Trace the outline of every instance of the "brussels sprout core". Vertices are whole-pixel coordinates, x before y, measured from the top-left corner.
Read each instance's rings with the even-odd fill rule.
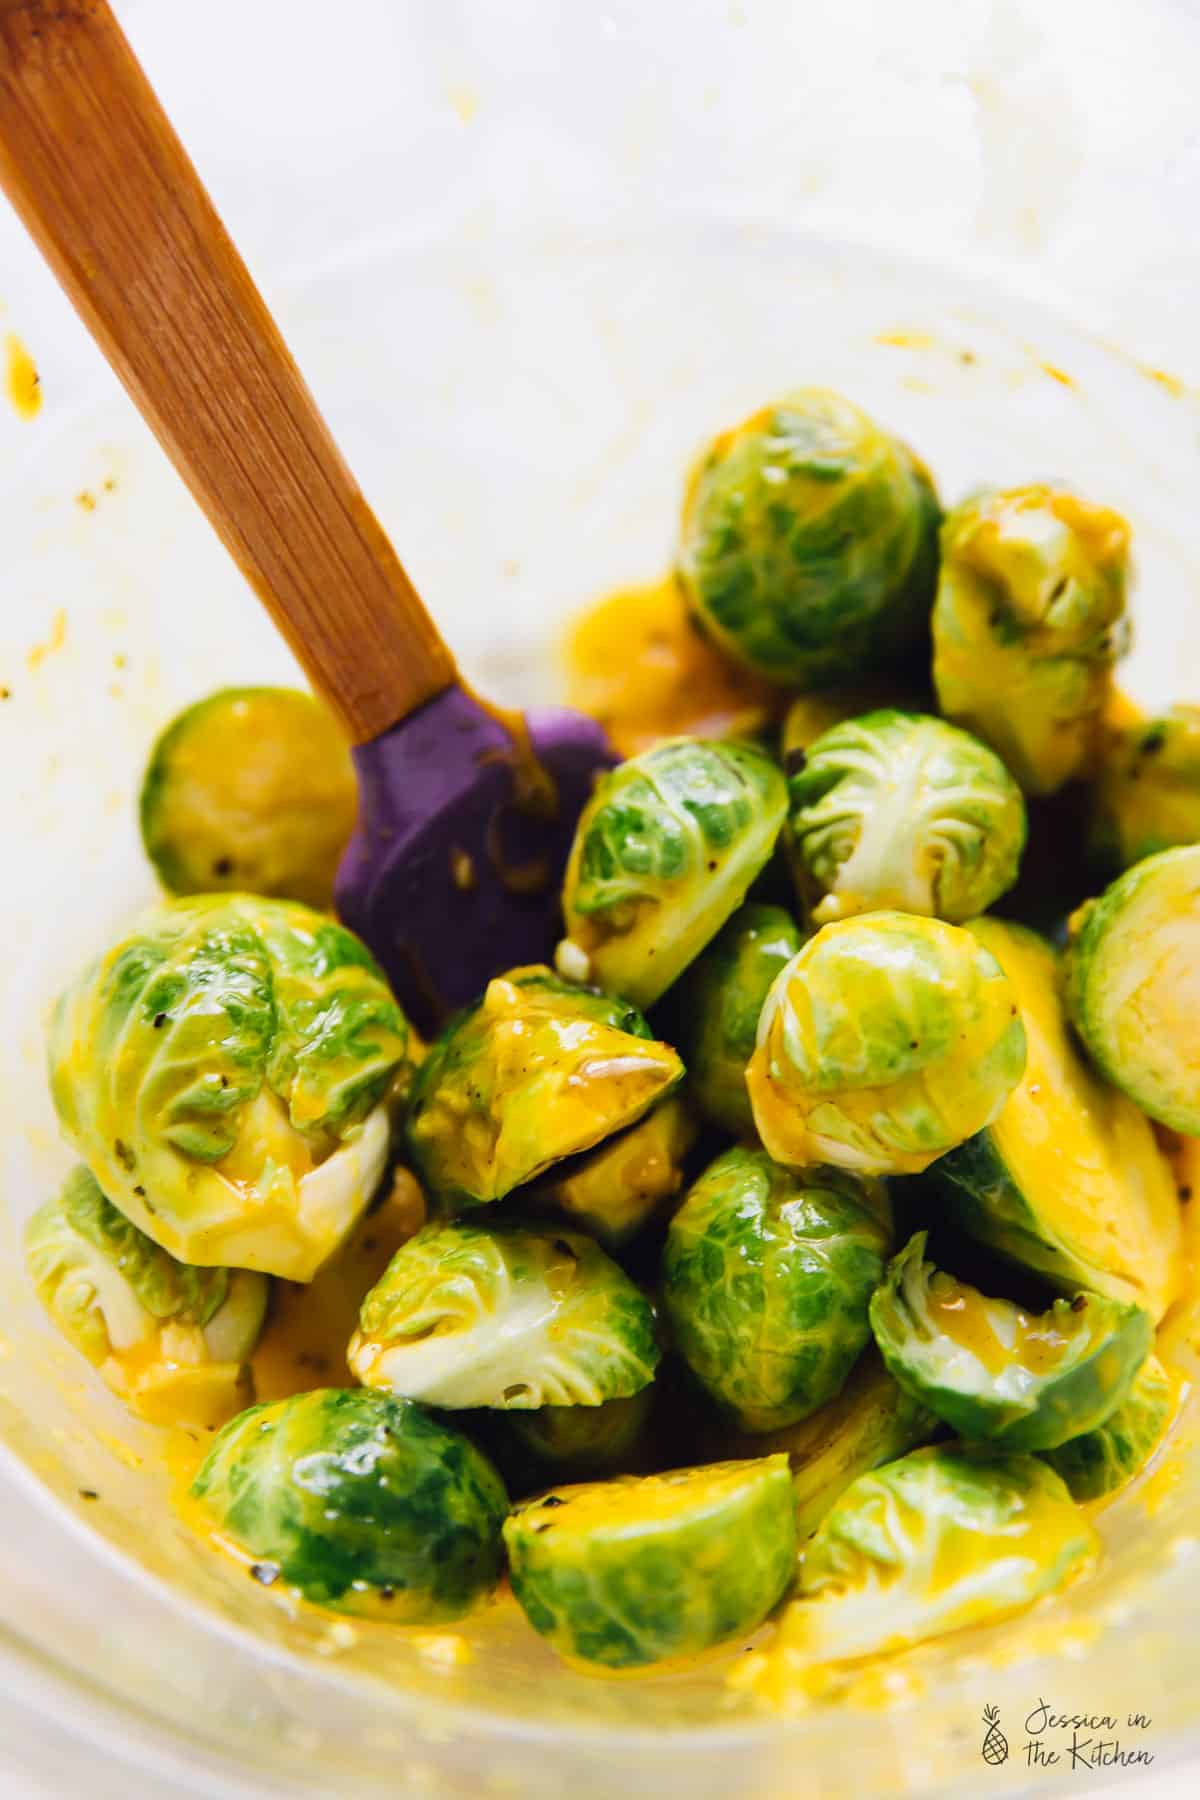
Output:
[[[947,515],[942,531],[942,566],[933,616],[935,685],[941,712],[994,747],[1026,792],[1046,795],[1087,770],[1099,751],[1103,717],[1111,689],[1111,668],[1128,641],[1124,618],[1129,529],[1122,517],[1049,485],[977,494]]]
[[[588,978],[642,1006],[651,1006],[703,949],[738,906],[770,856],[785,817],[787,798],[783,774],[767,755],[750,745],[681,738],[664,743],[618,766],[600,782],[580,818],[564,884],[563,908],[567,934],[557,953],[561,973],[577,975],[587,957]]]
[[[776,978],[763,1009],[747,1081],[756,1123],[765,1147],[777,1161],[801,1167],[824,1161],[865,1174],[917,1173],[994,1118],[1020,1076],[1025,1057],[1025,1036],[1010,985],[995,958],[964,930],[940,921],[880,911],[825,926]]]
[[[416,1076],[406,1126],[407,1143],[416,1168],[435,1194],[462,1204],[490,1202],[633,1123],[681,1081],[684,1067],[670,1046],[652,1040],[644,1018],[635,1007],[561,980],[547,968],[532,965],[491,981],[481,1001],[454,1021],[434,1044]]]
[[[802,894],[819,900],[811,915],[818,924],[859,912],[888,908],[960,922],[984,911],[1016,880],[1026,828],[1022,793],[997,756],[968,734],[933,717],[883,710],[846,721],[817,739],[790,778],[789,838]]]
[[[50,1089],[67,1136],[122,1212],[173,1255],[197,1264],[232,1264],[306,1282],[340,1244],[373,1195],[386,1164],[391,1132],[383,1097],[407,1058],[408,1026],[365,947],[339,925],[302,905],[238,895],[197,897],[146,911],[108,954],[84,972],[59,1001],[49,1032]]]
[[[437,1406],[533,1409],[554,1404],[597,1406],[608,1399],[631,1395],[651,1382],[658,1359],[652,1307],[639,1290],[590,1238],[575,1233],[529,1230],[502,1224],[490,1229],[463,1221],[425,1227],[397,1252],[384,1275],[365,1298],[347,1359],[359,1381]]]
[[[267,1278],[249,1271],[194,1267],[177,1261],[133,1225],[106,1200],[90,1172],[81,1165],[68,1176],[59,1197],[41,1206],[26,1225],[25,1260],[37,1293],[61,1332],[98,1370],[105,1383],[137,1414],[155,1423],[211,1427],[222,1424],[253,1397],[247,1360],[262,1329],[268,1295]]]
[[[718,1464],[661,1475],[560,1488],[514,1509],[504,1528],[513,1589],[532,1626],[562,1653],[618,1670],[695,1653],[758,1625],[783,1592],[795,1568],[796,1532],[786,1457],[777,1456],[757,1461]]]
[[[1187,1135],[1200,1135],[1200,844],[1162,852],[1138,863],[1073,917],[1066,969],[1067,998],[1072,1019],[1100,1071],[1155,1121]]]
[[[921,646],[936,582],[938,502],[928,474],[905,447],[843,398],[823,389],[797,390],[716,440],[694,473],[685,502],[678,569],[689,603],[720,646],[741,663],[782,686],[805,688],[856,680]]]
[[[1126,1397],[1153,1344],[1153,1323],[1142,1309],[1096,1295],[1079,1294],[1072,1300],[1058,1299],[1046,1314],[1031,1316],[1007,1300],[990,1299],[923,1260],[926,1233],[917,1233],[894,1261],[870,1303],[871,1326],[888,1369],[903,1387],[965,1438],[985,1438],[1012,1450],[1046,1450],[1101,1425]]]

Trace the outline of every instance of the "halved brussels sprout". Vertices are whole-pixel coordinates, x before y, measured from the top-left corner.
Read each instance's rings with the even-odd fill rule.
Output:
[[[690,603],[720,646],[738,661],[780,685],[802,688],[855,680],[922,646],[936,581],[939,503],[928,473],[907,448],[838,394],[811,388],[794,391],[715,440],[694,473],[685,499],[678,570]]]
[[[567,934],[556,953],[560,973],[573,979],[593,980],[643,1007],[658,999],[735,911],[770,856],[784,820],[788,795],[782,772],[765,753],[749,745],[681,738],[667,742],[622,764],[602,778],[580,818],[564,881],[563,906]]]
[[[25,1263],[40,1300],[63,1335],[96,1367],[105,1383],[137,1414],[155,1423],[215,1427],[246,1406],[254,1396],[247,1360],[262,1330],[270,1285],[262,1274],[216,1267],[201,1268],[176,1261],[108,1203],[88,1169],[78,1165],[67,1177],[60,1194],[37,1209],[25,1231]]]
[[[1084,1571],[1099,1556],[1099,1539],[1057,1475],[1037,1456],[1001,1452],[991,1446],[945,1445],[921,1449],[855,1480],[825,1517],[806,1550],[799,1575],[799,1596],[783,1613],[777,1647],[763,1660],[755,1685],[765,1697],[810,1665],[887,1654],[939,1635],[1010,1616]]]
[[[934,680],[941,712],[992,745],[1028,794],[1048,794],[1087,770],[1098,753],[1113,664],[1126,646],[1125,599],[1130,529],[1119,515],[1053,486],[1037,485],[1006,490],[985,490],[949,512],[941,531],[942,564],[933,616]]]
[[[231,1264],[306,1282],[338,1247],[377,1189],[387,1158],[391,1131],[383,1096],[406,1061],[409,1027],[362,942],[335,922],[299,904],[241,896],[200,896],[145,911],[109,953],[85,969],[58,1001],[48,1038],[51,1091],[66,1136],[123,1213],[172,1254],[193,1264]]]
[[[1090,848],[1097,863],[1108,869],[1124,870],[1144,858],[1170,848],[1200,842],[1200,706],[1177,705],[1153,720],[1137,718],[1110,728],[1094,792]]]
[[[1119,1093],[1098,1080],[1079,1053],[1069,1031],[1059,992],[1059,958],[1046,942],[1021,926],[984,918],[967,928],[1003,965],[1015,992],[1027,1033],[1028,1053],[1024,1076],[992,1125],[940,1161],[932,1174],[957,1224],[972,1236],[1070,1295],[1081,1288],[1141,1306],[1158,1322],[1174,1295],[1179,1277],[1180,1220],[1173,1180],[1146,1118]]]
[[[591,1147],[639,1119],[683,1079],[683,1065],[673,1049],[652,1039],[647,1023],[634,1006],[558,979],[549,968],[533,965],[491,980],[481,1001],[458,1016],[434,1043],[415,1078],[405,1127],[409,1151],[418,1172],[435,1195],[462,1204],[494,1202],[563,1159]]]
[[[1100,1071],[1151,1118],[1185,1135],[1200,1135],[1200,844],[1165,851],[1137,863],[1073,916],[1064,973],[1070,1017]]]
[[[349,1367],[360,1382],[443,1408],[537,1408],[550,1405],[592,1405],[637,1392],[652,1380],[658,1359],[653,1310],[641,1292],[589,1237],[577,1233],[531,1230],[505,1223],[490,1227],[461,1221],[426,1226],[397,1251],[384,1275],[363,1301],[358,1327],[348,1350]]]
[[[142,783],[140,812],[143,843],[165,887],[176,896],[230,890],[293,899],[323,908],[331,907],[336,867],[356,822],[357,788],[348,744],[328,709],[306,692],[286,688],[251,687],[220,690],[183,710],[157,739]]]
[[[796,1532],[786,1457],[758,1459],[556,1489],[513,1510],[504,1528],[513,1590],[531,1625],[561,1653],[612,1668],[628,1668],[697,1653],[758,1625],[782,1594],[794,1571]]]
[[[511,1410],[503,1415],[503,1427],[526,1461],[541,1472],[539,1486],[553,1474],[560,1478],[583,1480],[628,1467],[630,1458],[637,1456],[651,1412],[654,1390],[649,1385],[635,1394],[607,1401],[598,1406],[552,1405],[529,1411]]]
[[[719,1156],[696,1182],[669,1226],[663,1264],[662,1299],[681,1355],[706,1390],[747,1431],[770,1431],[802,1419],[836,1395],[870,1337],[867,1304],[884,1268],[889,1238],[862,1183],[838,1170],[815,1169],[796,1175],[777,1166],[762,1150],[734,1148]]]
[[[562,1213],[611,1249],[625,1245],[678,1193],[683,1183],[683,1163],[699,1132],[698,1122],[682,1099],[674,1094],[635,1124],[604,1143],[585,1157],[559,1170],[529,1195],[531,1203]]]
[[[409,1625],[458,1618],[496,1584],[502,1567],[501,1528],[509,1506],[506,1491],[491,1463],[464,1437],[406,1402],[373,1391],[322,1389],[249,1409],[222,1429],[190,1489],[227,1545],[255,1561],[250,1573],[267,1586],[280,1578],[307,1600],[329,1609]]]
[[[966,931],[943,922],[894,912],[879,912],[825,926],[777,976],[760,1017],[757,1048],[746,1075],[754,1118],[764,1145],[777,1162],[803,1167],[822,1162],[868,1174],[917,1173],[995,1117],[1022,1073],[1026,1043],[1012,990],[997,960]]]
[[[1144,1362],[1123,1402],[1097,1427],[1043,1454],[1045,1459],[1066,1484],[1075,1501],[1084,1502],[1105,1498],[1127,1484],[1143,1469],[1160,1444],[1170,1422],[1173,1409],[1172,1381],[1158,1358],[1151,1356]]]
[[[966,1439],[983,1438],[1009,1450],[1049,1450],[1103,1424],[1125,1399],[1152,1346],[1155,1330],[1148,1314],[1134,1305],[1087,1293],[1055,1301],[1047,1313],[1032,1316],[1008,1300],[990,1298],[923,1260],[927,1234],[919,1231],[892,1262],[870,1305],[870,1325],[887,1368],[900,1385]]]
[[[746,1085],[746,1068],[754,1051],[759,1017],[773,980],[803,945],[804,935],[782,907],[749,903],[740,908],[682,978],[674,996],[678,1021],[677,1041],[688,1070],[688,1091],[708,1119],[732,1133],[745,1136],[754,1132],[754,1120]]]
[[[1016,880],[1027,831],[1022,794],[999,758],[977,739],[937,718],[882,709],[837,725],[813,743],[803,762],[790,770],[788,838],[801,894],[815,906],[811,917],[819,924],[860,912],[890,909],[961,922],[986,910]]]

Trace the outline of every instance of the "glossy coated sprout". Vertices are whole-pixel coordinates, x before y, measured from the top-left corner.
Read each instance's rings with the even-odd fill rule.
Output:
[[[322,908],[331,907],[335,872],[356,820],[357,788],[347,742],[327,708],[307,693],[287,688],[256,687],[223,689],[189,706],[172,721],[155,743],[143,781],[140,804],[141,830],[146,851],[167,890],[176,895],[236,890],[297,900]]]
[[[164,904],[143,913],[108,953],[83,971],[57,1004],[49,1032],[50,1088],[64,1131],[109,1198],[142,1230],[183,1261],[258,1269],[294,1280],[307,1281],[340,1244],[377,1189],[389,1153],[390,1127],[383,1096],[406,1065],[409,1029],[376,964],[359,940],[331,920],[299,904],[236,895],[199,897]]]
[[[818,924],[861,912],[890,909],[961,922],[985,911],[1016,879],[1026,835],[1025,806],[1019,789],[997,755],[967,733],[930,716],[883,709],[843,722],[816,740],[799,767],[794,760],[789,778],[788,840],[801,892]]]
[[[939,1190],[929,1202],[979,1241],[1070,1295],[1083,1289],[1139,1305],[1158,1322],[1175,1294],[1180,1276],[1180,1218],[1174,1183],[1149,1123],[1135,1106],[1093,1074],[1068,1026],[1061,999],[1059,958],[1046,942],[1025,928],[985,918],[968,929],[1002,964],[1013,986],[1026,1029],[1028,1050],[1025,1073],[993,1124],[938,1162],[928,1178]]]
[[[1152,1356],[1144,1363],[1123,1402],[1097,1427],[1044,1454],[1045,1459],[1064,1481],[1076,1501],[1085,1502],[1104,1498],[1120,1489],[1141,1472],[1161,1442],[1171,1418],[1174,1401],[1171,1380],[1159,1359]]]
[[[837,1394],[869,1338],[868,1303],[883,1270],[889,1240],[863,1184],[840,1171],[815,1169],[797,1175],[779,1167],[761,1150],[733,1149],[720,1156],[696,1182],[668,1229],[662,1276],[662,1298],[680,1355],[721,1408],[747,1431],[771,1431],[806,1417]]]
[[[992,954],[960,927],[894,912],[879,912],[825,926],[777,977],[759,1020],[758,1045],[746,1079],[761,1140],[775,1160],[801,1168],[822,1161],[865,1174],[916,1173],[988,1123],[1000,1110],[1025,1065],[1025,1036],[1010,984]]]
[[[592,1406],[637,1392],[652,1380],[658,1359],[652,1306],[633,1283],[590,1238],[578,1233],[527,1229],[504,1223],[489,1226],[462,1221],[426,1226],[397,1251],[383,1277],[366,1296],[348,1353],[349,1367],[360,1382],[443,1408],[538,1408],[551,1405]]]
[[[802,688],[852,681],[921,649],[936,581],[939,504],[928,473],[907,448],[842,397],[822,389],[800,389],[716,439],[694,472],[685,501],[678,570],[690,603],[712,637],[733,658],[783,686]]]
[[[1171,848],[1200,842],[1200,706],[1177,705],[1161,716],[1111,728],[1094,789],[1090,845],[1095,862],[1109,872],[1123,870],[1146,857]]]
[[[921,1449],[855,1480],[824,1519],[804,1554],[797,1598],[784,1612],[776,1645],[749,1669],[749,1682],[762,1697],[787,1701],[789,1686],[815,1665],[887,1654],[935,1636],[1011,1616],[1089,1567],[1099,1554],[1099,1539],[1060,1479],[1039,1457],[1001,1452],[992,1447],[947,1445]]]
[[[698,1134],[698,1123],[685,1101],[675,1093],[641,1119],[588,1154],[560,1167],[529,1196],[531,1204],[564,1216],[610,1248],[620,1248],[663,1212],[683,1185],[683,1163]]]
[[[688,1070],[687,1092],[709,1121],[738,1136],[753,1134],[754,1120],[744,1076],[754,1049],[761,1010],[774,979],[801,949],[805,935],[781,907],[750,902],[739,909],[680,981],[671,999],[678,1022],[676,1040]]]
[[[722,1463],[660,1475],[560,1488],[515,1508],[504,1528],[513,1590],[531,1625],[563,1654],[618,1670],[697,1653],[758,1625],[779,1598],[794,1571],[796,1531],[786,1457],[778,1456],[759,1461]]]
[[[871,1327],[886,1365],[897,1382],[965,1439],[983,1438],[1012,1450],[1048,1450],[1099,1426],[1123,1403],[1154,1342],[1153,1324],[1146,1312],[1119,1301],[1083,1293],[1055,1301],[1047,1312],[1031,1316],[1008,1300],[991,1298],[924,1261],[926,1234],[920,1231],[894,1260],[870,1304]]]
[[[432,1194],[461,1205],[494,1201],[561,1161],[591,1147],[638,1120],[683,1079],[683,1065],[669,1045],[653,1041],[644,1018],[635,1006],[559,979],[547,968],[532,965],[492,980],[481,1000],[453,1021],[432,1046],[414,1082],[405,1131],[411,1160]]]
[[[783,773],[764,752],[749,745],[681,738],[665,743],[622,764],[601,780],[580,818],[564,884],[563,902],[566,936],[558,950],[558,969],[572,978],[592,980],[643,1007],[654,1003],[704,948],[739,905],[770,856],[784,821],[787,799]]]
[[[106,1384],[137,1414],[156,1423],[205,1428],[223,1424],[253,1397],[247,1360],[258,1339],[266,1311],[269,1283],[262,1274],[216,1267],[199,1268],[177,1261],[109,1204],[88,1169],[78,1165],[68,1176],[58,1196],[35,1211],[25,1230],[25,1263],[40,1300],[63,1335],[97,1368]]]
[[[467,1439],[417,1408],[383,1393],[325,1388],[252,1408],[226,1426],[214,1442],[191,1489],[224,1539],[308,1600],[332,1610],[405,1625],[457,1619],[494,1586],[502,1569],[501,1527],[509,1505],[504,1486],[491,1464]]]
[[[1037,485],[1009,490],[985,490],[949,512],[943,526],[941,572],[933,615],[935,687],[941,712],[992,746],[1028,794],[1049,794],[1090,768],[1100,748],[1103,716],[1111,691],[1111,668],[1126,646],[1125,598],[1130,530],[1120,515],[1077,498],[1065,489]]]
[[[1200,1135],[1200,844],[1162,852],[1138,863],[1073,917],[1064,979],[1071,1018],[1099,1071],[1154,1120],[1186,1135]]]

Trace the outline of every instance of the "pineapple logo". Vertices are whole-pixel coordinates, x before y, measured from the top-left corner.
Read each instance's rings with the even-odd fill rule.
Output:
[[[991,1766],[1000,1766],[1007,1760],[1009,1753],[1008,1743],[1000,1728],[998,1709],[994,1706],[989,1706],[984,1709],[983,1716],[987,1729],[981,1748],[982,1759]]]

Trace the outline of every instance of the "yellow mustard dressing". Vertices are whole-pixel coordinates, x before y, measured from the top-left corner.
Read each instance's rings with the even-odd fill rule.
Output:
[[[1017,1309],[1012,1345],[1005,1342],[995,1329],[995,1315],[984,1295],[951,1279],[934,1279],[928,1289],[928,1313],[934,1325],[954,1342],[973,1354],[991,1374],[1000,1375],[1014,1360],[1034,1375],[1047,1372],[1058,1365],[1069,1340],[1045,1321]],[[1005,1318],[1013,1318],[1012,1313],[1005,1309]]]
[[[752,736],[766,728],[782,709],[779,691],[727,661],[695,628],[676,582],[670,576],[656,583],[618,590],[587,609],[572,627],[563,647],[568,704],[597,719],[622,757],[633,756],[665,738],[682,735],[720,738]]]
[[[10,402],[20,417],[32,420],[40,411],[43,399],[39,373],[32,357],[21,339],[15,333],[9,333],[6,339],[6,389]]]

